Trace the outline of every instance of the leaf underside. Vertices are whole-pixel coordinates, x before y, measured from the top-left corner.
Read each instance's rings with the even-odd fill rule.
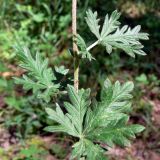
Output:
[[[132,29],[127,25],[126,25],[121,28],[120,25],[119,19],[121,14],[116,10],[109,16],[108,13],[105,17],[103,25],[101,27],[99,24],[100,18],[99,20],[97,12],[93,12],[89,9],[86,13],[86,23],[87,23],[89,27],[91,32],[96,36],[98,43],[96,44],[100,44],[104,46],[105,46],[107,53],[111,54],[114,48],[115,49],[120,49],[122,50],[130,56],[134,58],[136,53],[137,54],[142,55],[146,55],[146,53],[141,49],[143,49],[143,45],[141,44],[140,40],[149,40],[148,36],[150,36],[146,33],[140,32],[141,28],[140,24]],[[80,52],[83,57],[84,58],[88,58],[86,59],[92,60],[91,55],[87,49],[87,47],[83,38],[78,35],[77,37],[78,41],[77,44],[79,47]]]

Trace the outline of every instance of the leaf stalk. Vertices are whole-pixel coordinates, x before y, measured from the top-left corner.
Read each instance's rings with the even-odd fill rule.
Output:
[[[99,41],[98,39],[97,41],[92,44],[88,47],[87,46],[87,51],[89,51],[97,45],[98,45]]]

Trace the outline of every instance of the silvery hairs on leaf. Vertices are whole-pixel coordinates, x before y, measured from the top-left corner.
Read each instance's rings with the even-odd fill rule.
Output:
[[[32,55],[27,47],[22,47],[19,45],[18,44],[15,48],[17,52],[17,55],[21,61],[21,62],[20,66],[27,71],[22,77],[23,78],[13,78],[17,81],[14,81],[18,84],[22,84],[24,89],[28,90],[32,90],[34,94],[36,94],[38,98],[42,98],[44,101],[48,102],[52,99],[51,98],[53,95],[58,93],[60,84],[59,83],[55,83],[56,78],[57,79],[53,71],[49,66],[48,68],[48,60],[47,58],[43,60],[39,53],[36,53],[35,59]],[[65,67],[59,67],[61,68],[56,67],[56,71],[65,74],[69,71],[64,68]]]
[[[106,51],[110,54],[112,52],[113,48],[117,48],[121,49],[125,52],[132,57],[135,57],[135,54],[143,55],[147,55],[146,54],[142,49],[143,49],[143,45],[140,42],[140,40],[148,40],[148,34],[146,33],[140,32],[141,26],[139,25],[135,27],[132,29],[127,25],[126,25],[121,28],[120,29],[120,24],[119,19],[121,14],[116,10],[113,12],[112,13],[110,17],[107,13],[103,24],[101,27],[99,24],[100,19],[98,19],[98,15],[97,12],[93,12],[90,10],[89,9],[86,13],[86,22],[88,25],[91,31],[96,37],[98,39],[95,43],[88,47],[86,47],[85,41],[79,45],[78,45],[80,48],[80,52],[82,51],[84,54],[97,45],[100,44],[106,47]]]
[[[100,101],[98,102],[91,103],[90,94],[90,89],[80,89],[77,93],[73,86],[68,85],[68,89],[67,87],[70,102],[64,102],[65,108],[67,112],[65,114],[57,103],[56,111],[50,108],[46,108],[46,111],[50,119],[51,119],[57,122],[57,125],[51,126],[46,127],[45,130],[51,132],[63,132],[75,137],[79,138],[79,141],[73,145],[72,158],[85,156],[89,160],[94,160],[101,159],[105,160],[104,151],[99,144],[94,143],[99,142],[105,143],[110,146],[117,144],[121,146],[126,146],[130,145],[130,139],[135,138],[135,134],[140,132],[144,130],[143,126],[136,124],[128,124],[129,117],[128,113],[131,108],[131,101],[132,97],[131,93],[134,87],[133,82],[127,82],[122,85],[118,81],[113,84],[111,82],[108,78],[104,83],[102,89]]]

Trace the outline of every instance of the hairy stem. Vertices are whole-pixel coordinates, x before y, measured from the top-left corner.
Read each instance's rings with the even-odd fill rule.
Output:
[[[78,48],[74,40],[73,41],[73,46],[74,62],[74,86],[76,91],[78,92],[79,84],[79,63],[78,52]],[[73,37],[76,36],[77,32],[77,0],[72,0],[72,31]]]
[[[89,51],[99,43],[99,40],[98,40],[95,42],[87,48],[87,51]]]

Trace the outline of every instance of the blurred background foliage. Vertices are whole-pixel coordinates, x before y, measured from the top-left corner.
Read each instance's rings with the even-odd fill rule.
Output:
[[[71,22],[71,0],[0,0],[0,94],[0,125],[8,130],[0,132],[0,157],[12,156],[12,147],[10,153],[4,153],[5,140],[4,135],[8,134],[8,145],[26,141],[24,140],[34,134],[44,135],[43,127],[50,123],[47,119],[44,111],[45,103],[39,100],[35,100],[35,97],[28,93],[24,92],[20,86],[16,86],[11,78],[14,76],[20,76],[24,71],[17,67],[18,61],[14,49],[15,43],[19,42],[29,47],[33,54],[39,51],[44,57],[48,56],[51,66],[60,65],[64,65],[70,69],[70,75],[73,71],[72,58],[68,51],[72,47]],[[160,124],[158,113],[160,112],[160,35],[160,0],[78,0],[78,32],[91,43],[94,39],[88,29],[84,19],[87,8],[97,9],[102,21],[106,13],[110,13],[116,9],[122,13],[121,20],[122,24],[127,24],[132,27],[139,24],[142,26],[142,30],[150,34],[150,40],[144,43],[144,49],[148,55],[144,57],[137,56],[134,60],[122,52],[116,50],[112,55],[108,55],[105,50],[100,47],[93,49],[93,55],[97,60],[90,63],[84,60],[81,64],[80,76],[80,81],[81,87],[91,87],[93,96],[98,93],[100,84],[107,76],[112,80],[119,79],[120,81],[133,80],[135,84],[135,89],[134,93],[135,97],[131,121],[138,121],[147,127],[141,139],[149,142],[146,148],[160,153],[157,137],[160,137],[160,127],[156,127]],[[64,151],[64,146],[73,144],[63,135],[58,135],[58,138],[62,139],[62,145],[54,147],[59,149],[50,151],[57,157],[64,158],[67,153],[61,153],[63,147]],[[28,144],[18,152],[17,157],[26,157],[31,159],[36,159],[31,152],[32,148],[37,149],[37,144]],[[53,104],[48,104],[52,106]]]

